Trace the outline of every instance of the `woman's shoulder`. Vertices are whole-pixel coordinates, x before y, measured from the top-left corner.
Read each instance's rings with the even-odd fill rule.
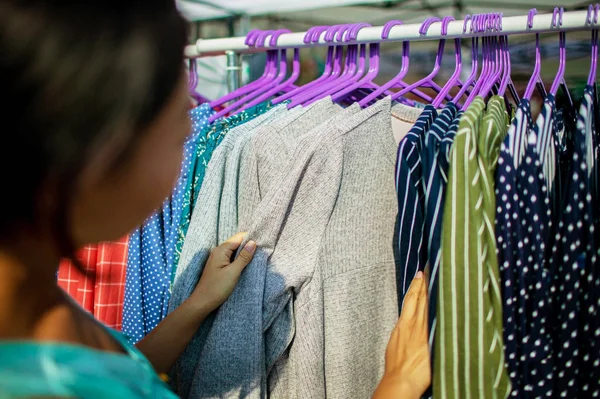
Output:
[[[58,343],[44,343],[29,341],[0,341],[0,398],[35,397],[122,398],[177,398],[158,377],[149,363],[130,345],[120,335],[113,333],[126,347],[128,355],[95,350],[83,346]]]

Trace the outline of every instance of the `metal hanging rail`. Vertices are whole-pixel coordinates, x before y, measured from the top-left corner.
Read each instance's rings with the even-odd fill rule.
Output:
[[[304,43],[305,32],[295,33],[283,34],[278,37],[276,46],[268,46],[257,48],[246,46],[244,37],[216,39],[199,39],[195,45],[190,45],[185,48],[185,56],[191,58],[220,55],[232,52],[243,54],[261,52],[272,49],[295,48],[302,48],[332,45],[324,40],[323,33],[318,43]],[[587,30],[600,26],[600,20],[588,22],[588,11],[563,12],[561,27],[553,27],[553,17],[552,13],[535,15],[531,27],[528,26],[528,15],[508,17],[502,18],[502,35],[543,33],[563,31]],[[498,32],[470,32],[470,25],[471,21],[467,21],[465,33],[464,29],[465,25],[464,19],[449,22],[447,35],[441,35],[441,22],[433,23],[424,35],[418,32],[422,24],[411,24],[396,26],[391,29],[389,37],[385,42],[417,41],[475,37],[498,35]],[[361,29],[355,41],[351,41],[343,44],[357,44],[382,42],[381,35],[383,27],[369,27]]]

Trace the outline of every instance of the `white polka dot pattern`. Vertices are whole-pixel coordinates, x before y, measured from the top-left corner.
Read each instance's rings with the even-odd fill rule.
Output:
[[[171,197],[165,201],[162,208],[151,216],[141,227],[130,234],[123,316],[123,332],[133,344],[146,336],[167,314],[174,248],[177,236],[177,229],[182,206],[182,201],[193,157],[202,131],[208,124],[208,119],[214,112],[208,105],[204,104],[190,111],[193,130],[191,135],[184,146],[184,158],[182,162],[182,172]]]

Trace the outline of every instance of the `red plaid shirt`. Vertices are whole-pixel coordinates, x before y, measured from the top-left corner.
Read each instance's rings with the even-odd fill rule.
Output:
[[[58,285],[75,299],[84,309],[93,314],[95,318],[109,327],[120,331],[122,326],[122,318],[128,246],[128,236],[118,241],[85,246],[84,248],[77,252],[76,256],[83,266],[89,277],[85,276],[77,270],[69,260],[64,260],[60,262],[58,277]]]

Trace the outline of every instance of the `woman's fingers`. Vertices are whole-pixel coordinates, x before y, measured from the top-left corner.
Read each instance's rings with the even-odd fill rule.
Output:
[[[416,315],[418,301],[418,297],[423,281],[424,281],[422,272],[418,272],[411,284],[404,298],[400,319],[400,324],[403,325],[401,329],[405,329],[410,326],[414,325],[415,313]]]
[[[427,331],[428,327],[428,304],[427,293],[428,287],[427,280],[423,277],[418,287],[416,311],[416,318],[415,327],[421,331]]]

